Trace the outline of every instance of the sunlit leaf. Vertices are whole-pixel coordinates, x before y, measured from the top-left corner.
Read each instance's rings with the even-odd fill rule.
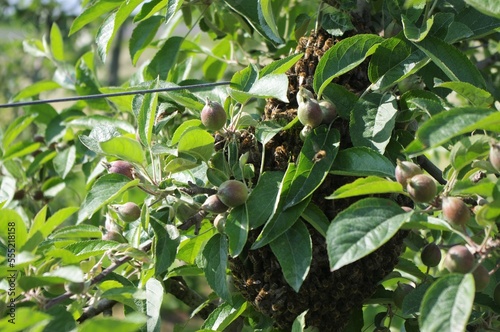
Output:
[[[388,199],[376,198],[367,198],[356,202],[343,211],[339,213],[331,223],[327,233],[326,243],[331,270],[334,271],[339,269],[366,256],[377,249],[389,240],[399,229],[405,221],[407,217],[401,208],[394,202]]]

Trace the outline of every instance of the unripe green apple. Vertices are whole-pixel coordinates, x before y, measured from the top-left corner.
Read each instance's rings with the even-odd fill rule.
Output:
[[[298,108],[297,112],[297,116],[300,122],[304,125],[308,125],[312,128],[319,126],[323,120],[323,113],[319,104],[313,97],[312,93],[308,90],[306,88],[300,87],[297,96]]]
[[[123,235],[117,232],[113,231],[108,231],[108,232],[102,235],[102,240],[114,241],[117,242],[122,243],[126,243],[127,241],[123,236]]]
[[[397,163],[395,170],[395,175],[397,182],[399,182],[404,188],[407,184],[407,181],[412,177],[419,174],[422,174],[422,171],[419,165],[409,161],[400,161],[398,158]]]
[[[498,283],[495,288],[493,294],[493,299],[497,305],[500,305],[500,283]]]
[[[437,186],[435,182],[429,175],[423,174],[417,174],[409,179],[407,183],[407,190],[410,196],[415,202],[422,203],[426,203],[432,201],[435,197],[437,193]]]
[[[49,293],[53,295],[60,295],[64,293],[65,293],[65,287],[63,283],[59,283],[61,284],[52,284],[43,286],[44,289]]]
[[[86,286],[84,282],[69,282],[65,284],[65,290],[73,294],[81,294],[85,292],[86,288]]]
[[[474,265],[474,258],[472,254],[466,246],[462,245],[455,245],[449,249],[444,261],[444,265],[449,272],[464,273],[462,274],[468,273],[471,271]]]
[[[421,253],[421,259],[424,265],[428,266],[429,267],[434,267],[436,266],[440,263],[442,256],[441,252],[438,246],[434,242],[426,245],[423,249]]]
[[[322,100],[318,103],[321,109],[323,114],[323,118],[322,123],[327,124],[327,125],[333,122],[337,116],[337,113],[336,106],[332,103],[326,100]]]
[[[225,124],[227,120],[227,116],[224,109],[220,103],[213,101],[207,101],[201,112],[201,120],[203,124],[207,129],[215,131],[220,130]]]
[[[490,146],[489,158],[490,162],[495,169],[499,172],[500,172],[500,143],[496,142],[498,143],[491,143]]]
[[[217,195],[224,204],[229,207],[236,207],[245,203],[248,197],[248,192],[247,188],[244,183],[236,180],[227,180],[220,185],[217,192]]]
[[[457,227],[465,225],[470,218],[470,213],[469,209],[465,203],[460,199],[456,197],[443,197],[442,204],[442,208],[443,218],[452,225]]]
[[[476,293],[477,292],[479,292],[485,289],[488,285],[490,281],[490,277],[489,272],[483,265],[478,265],[474,271],[472,272],[475,282]]]
[[[218,232],[222,234],[225,233],[225,228],[226,222],[227,220],[225,215],[221,214],[220,214],[216,216],[213,222],[214,225]]]
[[[116,211],[120,219],[125,222],[132,222],[136,220],[140,217],[141,213],[141,209],[136,203],[132,202],[127,202],[121,205],[114,205],[112,206]]]
[[[228,210],[228,206],[224,204],[216,194],[209,196],[202,205],[201,208],[206,211],[213,213],[218,213],[216,214],[222,213]]]

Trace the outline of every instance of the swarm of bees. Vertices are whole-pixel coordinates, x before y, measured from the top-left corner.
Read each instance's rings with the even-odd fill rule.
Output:
[[[332,273],[329,264],[324,237],[313,228],[308,226],[313,243],[313,257],[309,273],[298,293],[289,286],[283,276],[279,263],[269,247],[265,246],[256,250],[247,250],[246,254],[230,260],[234,283],[244,297],[259,311],[273,319],[278,328],[289,330],[294,320],[298,315],[307,310],[306,325],[316,327],[321,331],[341,331],[348,322],[353,309],[360,308],[365,300],[373,294],[379,281],[392,271],[397,262],[402,249],[402,243],[406,234],[401,232],[372,254]],[[296,52],[305,54],[288,73],[289,81],[288,97],[290,104],[273,99],[267,101],[263,118],[267,120],[284,121],[288,122],[295,118],[297,108],[296,95],[301,85],[312,90],[313,77],[319,60],[329,48],[338,42],[325,31],[321,30],[299,40]],[[295,128],[279,133],[266,145],[262,152],[266,154],[264,170],[286,170],[289,162],[295,162],[303,143],[299,136],[300,129]],[[328,218],[332,218],[355,201],[349,200],[325,200],[324,198],[343,184],[353,180],[342,177],[329,175],[313,195],[312,201],[322,208]],[[341,84],[356,93],[361,93],[369,84],[366,74],[366,68],[361,65],[358,69],[336,79],[336,83]],[[341,149],[351,146],[347,120],[340,119],[334,123],[341,134]],[[318,149],[312,158],[312,162],[319,163],[326,157],[326,151]],[[261,230],[257,229],[250,232],[248,242],[253,243]]]

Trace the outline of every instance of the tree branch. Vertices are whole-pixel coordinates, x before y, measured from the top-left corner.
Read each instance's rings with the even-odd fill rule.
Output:
[[[126,256],[116,261],[107,268],[103,270],[100,274],[93,278],[90,282],[90,286],[91,286],[105,279],[107,275],[108,275],[112,272],[117,268],[127,262],[133,258],[130,256]],[[65,300],[69,299],[74,293],[67,292],[63,294],[52,299],[45,304],[44,309],[47,310]],[[144,251],[146,252],[150,250],[152,245],[152,241],[149,241],[140,246],[140,250]]]

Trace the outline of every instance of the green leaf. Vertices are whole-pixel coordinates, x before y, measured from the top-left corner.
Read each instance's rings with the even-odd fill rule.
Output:
[[[467,56],[448,43],[442,40],[432,36],[428,36],[420,42],[414,44],[421,50],[453,81],[469,83],[481,89],[485,89],[485,81],[478,69],[467,57]]]
[[[247,205],[245,204],[232,209],[227,217],[225,229],[225,233],[227,234],[229,242],[229,252],[232,257],[237,257],[242,251],[247,241],[248,234],[249,230],[249,220],[248,216]]]
[[[427,19],[427,21],[419,28],[407,17],[404,15],[402,15],[402,21],[405,37],[409,40],[413,42],[420,42],[426,37],[434,23],[434,18],[433,16]]]
[[[260,70],[259,75],[261,78],[269,74],[284,74],[299,60],[304,56],[303,52],[298,54],[293,54],[281,59],[272,62]]]
[[[184,0],[169,0],[167,3],[167,12],[165,16],[166,25],[168,23],[169,23],[172,18],[175,14],[181,7],[181,4],[182,6]]]
[[[496,18],[488,14],[484,14],[472,7],[465,7],[455,18],[455,22],[461,23],[467,26],[471,30],[473,34],[472,36],[478,38],[490,34],[497,29],[500,25],[500,17]],[[497,3],[493,0],[490,0],[490,4]],[[481,3],[488,3],[485,1],[481,1]],[[471,0],[477,2],[477,0]]]
[[[467,100],[471,105],[481,107],[486,107],[491,106],[494,101],[493,96],[487,91],[466,82],[445,82],[434,85],[436,87],[448,88],[454,91],[459,95]]]
[[[58,152],[58,153],[53,160],[54,169],[59,176],[64,180],[71,170],[72,170],[76,160],[76,147],[73,145],[62,151]]]
[[[45,220],[45,206],[35,218],[34,223],[29,232],[28,241],[22,246],[22,250],[30,251],[34,249],[43,241],[61,224],[68,218],[76,212],[78,211],[79,207],[68,207],[61,209],[56,212],[49,218]]]
[[[162,225],[153,218],[150,218],[150,222],[153,229],[155,233],[156,238],[155,251],[155,275],[163,275],[169,268],[175,260],[175,259],[180,241],[179,231],[175,226],[168,224],[165,226]]]
[[[64,247],[67,250],[77,256],[80,260],[84,260],[90,257],[104,254],[106,251],[117,247],[123,245],[114,241],[94,240],[88,240],[84,241],[79,241]]]
[[[336,199],[366,195],[388,193],[404,193],[402,185],[400,183],[392,181],[382,178],[374,176],[370,176],[365,178],[360,178],[351,183],[342,186],[336,190],[329,196],[324,198],[331,199]]]
[[[146,289],[147,305],[146,304],[147,323],[146,324],[148,332],[159,332],[162,321],[160,314],[161,306],[162,306],[164,290],[162,282],[161,282],[154,278],[150,278],[146,283]]]
[[[318,206],[311,202],[307,207],[302,213],[301,217],[316,229],[322,236],[326,237],[327,231],[330,224],[329,220],[325,214]]]
[[[117,32],[123,24],[130,16],[137,6],[144,2],[141,0],[128,0],[121,4],[117,11],[108,16],[100,27],[96,35],[97,52],[101,59],[103,63],[106,61],[106,56],[108,52],[110,46]]]
[[[343,211],[339,213],[329,226],[326,239],[328,255],[332,272],[337,270],[366,256],[374,251],[387,242],[399,229],[405,221],[407,216],[399,206],[391,200],[379,198],[366,198],[353,204]]]
[[[33,143],[29,141],[21,141],[16,143],[11,144],[5,151],[3,157],[1,158],[3,162],[16,158],[22,157],[32,153],[36,151],[41,147],[41,143],[37,142]]]
[[[341,36],[347,31],[351,30],[355,28],[352,23],[350,13],[349,15],[347,11],[339,10],[336,8],[332,8],[330,12],[323,12],[321,26],[323,28],[330,34],[333,36]]]
[[[472,135],[474,136],[466,137],[462,138],[459,142],[456,143],[451,151],[450,158],[451,164],[455,170],[459,171],[463,168],[471,164],[475,160],[481,157],[487,156],[489,153],[489,143],[491,138],[485,135]]]
[[[500,3],[494,0],[465,0],[465,2],[476,9],[480,12],[486,15],[498,18],[500,19]]]
[[[274,43],[279,44],[283,43],[283,40],[278,36],[264,19],[261,13],[259,13],[259,1],[251,1],[229,0],[223,0],[226,4],[239,14],[246,18],[252,27],[260,34]]]
[[[97,316],[87,320],[80,325],[79,326],[78,332],[106,332],[111,331],[130,332],[134,332],[139,330],[147,321],[147,317],[144,315],[137,312],[134,312],[123,317],[115,318],[113,317]]]
[[[373,149],[383,154],[388,143],[389,143],[395,124],[396,116],[398,109],[397,102],[393,95],[372,93],[367,95],[363,98],[358,100],[351,113],[350,136],[354,146],[365,146]]]
[[[252,245],[252,249],[257,249],[271,242],[289,229],[296,221],[307,207],[311,199],[311,195],[299,203],[285,210],[283,208],[286,202],[286,201],[292,180],[296,171],[296,165],[291,163],[290,163],[284,178],[280,185],[279,193],[280,193],[279,199],[275,204],[272,214],[267,221],[263,229],[259,235],[256,242]]]
[[[422,332],[446,332],[465,331],[472,309],[475,289],[473,276],[470,274],[452,274],[446,275],[438,279],[426,292],[420,308],[419,324]]]
[[[323,90],[323,97],[331,102],[335,104],[337,111],[338,115],[342,118],[348,120],[350,117],[350,112],[358,100],[358,96],[348,90],[348,89],[341,85],[333,83],[331,83]]]
[[[291,332],[302,332],[305,330],[306,326],[305,317],[308,311],[307,309],[306,311],[305,311],[296,317],[293,323]]]
[[[215,228],[209,222],[207,228],[204,233],[200,231],[199,235],[185,239],[180,244],[176,258],[185,262],[188,264],[194,264],[205,242],[207,242],[216,232]],[[202,223],[202,231],[204,225]]]
[[[312,258],[312,241],[308,230],[304,223],[300,221],[294,223],[291,227],[274,241],[270,242],[270,247],[280,264],[285,279],[290,286],[298,293],[301,286],[308,274]]]
[[[34,83],[22,90],[18,93],[11,99],[14,101],[20,101],[20,100],[39,95],[42,92],[53,90],[61,87],[58,83],[51,80],[43,80]]]
[[[142,165],[145,161],[145,157],[144,152],[140,144],[137,140],[127,137],[123,136],[119,136],[111,139],[105,142],[98,143],[104,154],[109,155],[137,164]]]
[[[16,248],[22,248],[25,244],[28,237],[28,233],[26,225],[20,215],[15,211],[10,209],[2,208],[0,215],[0,224],[5,226],[0,228],[0,235],[3,239],[3,243],[9,243],[9,237],[14,231],[15,237],[15,244]],[[16,257],[16,268],[19,264],[19,257]],[[13,266],[9,267],[13,269]]]
[[[98,81],[95,74],[94,67],[94,56],[93,52],[87,52],[79,58],[75,66],[75,88],[78,94],[82,96],[100,94],[99,85]],[[97,109],[104,110],[108,110],[109,106],[105,99],[93,99],[84,101],[90,106]]]
[[[51,235],[50,233],[50,238],[99,238],[103,235],[101,231],[98,227],[91,225],[79,224],[81,225],[75,225],[64,227],[55,231]]]
[[[264,145],[268,143],[273,137],[281,131],[283,130],[283,128],[280,124],[275,121],[263,121],[258,123],[255,129],[255,135],[258,141]]]
[[[395,167],[389,159],[376,151],[366,147],[353,147],[345,149],[339,151],[336,159],[331,170],[331,173],[340,175],[357,176],[367,176],[372,175],[377,176],[395,178]]]
[[[149,80],[155,79],[166,80],[171,69],[176,62],[177,57],[181,44],[182,46],[183,38],[178,36],[173,36],[168,39],[161,47],[151,60],[151,62],[146,66],[145,71],[145,78]]]
[[[197,128],[193,128],[185,132],[181,137],[178,144],[178,152],[188,154],[200,160],[207,162],[211,157],[214,152],[214,143],[215,141],[212,135],[203,129]]]
[[[131,181],[128,177],[120,174],[106,174],[99,178],[94,184],[87,194],[87,195],[79,210],[77,222],[78,224],[89,218],[98,210],[105,205],[111,202],[129,188],[133,187],[139,184],[140,180],[136,179]]]
[[[289,102],[287,97],[288,91],[288,78],[286,74],[269,74],[265,76],[256,80],[251,86],[248,91],[239,91],[234,89],[230,89],[230,95],[240,103],[244,103],[253,97],[258,98],[275,98],[287,103]]]
[[[144,95],[135,95],[133,102],[133,108],[136,113],[137,122],[138,126],[138,131],[139,137],[142,142],[145,146],[151,146],[151,140],[156,117],[158,101],[158,93],[149,93]],[[158,88],[158,80],[156,80],[150,84],[149,88],[152,89]]]
[[[5,317],[0,320],[0,329],[4,332],[11,332],[26,331],[35,326],[38,329],[49,323],[51,316],[47,313],[42,312],[38,310],[35,310],[31,307],[20,307],[16,308],[15,315],[15,324],[12,323],[12,317],[9,315],[5,315]]]
[[[276,171],[271,171],[262,173],[257,184],[250,194],[246,203],[248,213],[249,225],[252,230],[264,224],[269,218],[272,212],[279,193],[281,183],[283,179],[284,173]]]
[[[153,16],[141,22],[133,29],[131,37],[129,43],[129,50],[130,56],[132,60],[133,65],[136,65],[138,60],[141,55],[146,49],[150,44],[164,20],[163,16]]]
[[[73,34],[89,23],[95,21],[97,17],[108,13],[123,3],[123,0],[98,0],[96,1],[88,2],[88,6],[86,6],[81,14],[74,20],[70,29],[69,35]]]
[[[197,265],[204,270],[207,281],[210,286],[216,293],[220,297],[227,302],[232,303],[232,300],[228,285],[226,278],[226,271],[228,260],[228,242],[226,237],[220,234],[216,234],[210,238],[206,244],[197,260]]]
[[[372,34],[360,34],[344,39],[333,46],[325,53],[319,62],[314,75],[314,89],[319,99],[328,84],[336,77],[348,72],[360,64],[370,55],[374,53],[377,47],[383,40],[383,38]]]
[[[32,115],[25,115],[17,117],[11,122],[3,134],[2,143],[4,151],[11,146],[11,145],[16,138],[35,120],[38,115],[34,114]]]
[[[203,324],[201,328],[208,331],[223,331],[227,329],[231,323],[241,315],[247,308],[249,304],[241,295],[236,295],[238,296],[233,296],[232,304],[228,303],[223,303],[216,308],[208,317]]]
[[[167,6],[169,2],[169,0],[151,0],[151,1],[144,3],[141,7],[139,12],[134,18],[134,22],[139,22],[149,18]]]
[[[335,129],[329,129],[321,125],[319,128],[314,129],[306,139],[299,155],[295,174],[290,186],[283,209],[283,211],[301,202],[312,194],[321,184],[330,170],[338,152],[340,141],[340,133]],[[321,160],[316,157],[318,153],[323,153]]]
[[[373,89],[378,89],[383,91],[416,72],[428,63],[429,59],[425,54],[405,39],[402,34],[398,34],[397,36],[387,39],[381,43],[371,58],[368,73],[370,80],[373,84]]]
[[[57,23],[54,22],[51,27],[50,34],[50,44],[51,52],[55,60],[59,61],[63,61],[65,60],[64,51],[64,45],[62,35]]]
[[[279,34],[276,23],[274,19],[275,15],[272,8],[272,0],[258,0],[258,4],[257,8],[259,21],[260,21],[261,25],[266,33],[266,35],[275,36],[280,40],[280,43],[284,43],[279,36]],[[266,25],[269,28],[270,32],[266,29]]]
[[[489,129],[495,127],[500,129],[500,118],[497,111],[488,108],[468,107],[463,107],[459,108],[454,108],[436,115],[432,117],[421,125],[417,131],[416,136],[418,141],[422,144],[424,149],[434,148],[443,145],[456,136],[473,131],[477,129],[485,129],[482,124],[487,124]],[[406,152],[411,153],[418,152],[418,150],[408,148]],[[489,116],[496,116],[493,119]],[[480,121],[482,120],[489,120],[487,121]]]

